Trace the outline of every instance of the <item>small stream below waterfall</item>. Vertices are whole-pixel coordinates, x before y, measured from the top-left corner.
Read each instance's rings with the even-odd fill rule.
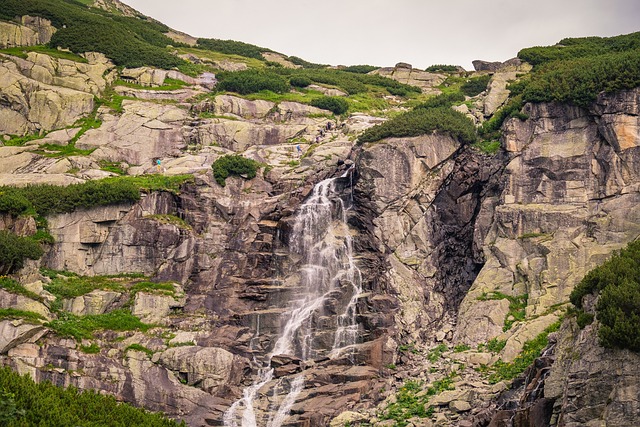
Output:
[[[242,398],[237,401],[225,412],[223,420],[226,427],[280,427],[286,419],[299,394],[304,388],[304,371],[291,378],[274,379],[274,370],[271,364],[273,357],[280,355],[293,356],[304,361],[320,357],[337,355],[341,349],[355,344],[358,336],[358,325],[356,321],[356,304],[359,296],[362,292],[360,272],[356,265],[353,252],[353,241],[347,222],[347,212],[351,207],[351,200],[345,201],[341,196],[338,181],[352,175],[354,169],[350,169],[340,177],[327,179],[315,185],[312,193],[296,213],[294,226],[287,243],[292,254],[300,259],[295,275],[297,279],[296,289],[285,313],[280,334],[273,348],[263,359],[253,361],[260,367],[252,385],[244,389]],[[267,414],[260,414],[256,407],[262,389],[274,382],[270,390],[262,390],[262,394],[269,392],[269,409]],[[327,339],[318,339],[320,328],[325,335],[327,331],[324,325],[327,318],[333,319],[331,330],[333,334],[332,344],[327,344]],[[259,328],[254,334],[259,335]]]

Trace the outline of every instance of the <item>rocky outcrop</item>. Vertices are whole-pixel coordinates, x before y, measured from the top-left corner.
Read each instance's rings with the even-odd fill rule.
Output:
[[[285,56],[274,52],[264,52],[261,54],[266,61],[274,62],[286,68],[290,68],[294,69],[301,68],[303,67],[301,65],[297,65],[288,60]]]
[[[426,94],[432,94],[436,95],[441,92],[435,87],[439,85],[445,80],[446,76],[441,74],[432,73],[417,69],[412,68],[411,64],[400,63],[393,67],[382,68],[371,72],[373,74],[384,76],[398,81],[402,83],[418,87]]]
[[[504,354],[513,356],[519,352],[525,340],[532,338],[557,318],[549,312],[559,303],[566,302],[573,287],[588,271],[600,263],[612,252],[640,235],[640,218],[631,207],[638,203],[637,183],[640,178],[638,166],[638,135],[630,136],[614,124],[617,120],[637,120],[629,103],[619,103],[603,97],[596,106],[607,104],[611,114],[620,118],[612,120],[579,108],[549,104],[529,105],[524,109],[530,118],[526,122],[514,118],[506,125],[505,146],[513,155],[505,171],[505,188],[493,213],[493,224],[484,238],[486,262],[460,308],[456,340],[470,344],[476,344],[490,338],[508,339]],[[504,300],[482,297],[496,292],[513,297],[527,295],[527,316],[538,320],[517,325],[511,330],[503,333],[505,317],[495,315],[504,312]],[[638,102],[638,91],[630,91],[616,96]],[[625,148],[611,144],[603,137],[608,131],[610,140],[626,139]]]
[[[12,22],[0,21],[0,48],[9,48],[23,46],[30,46],[48,44],[56,30],[51,24],[49,20],[39,17],[23,16],[19,25]]]
[[[475,71],[501,72],[524,71],[530,71],[531,67],[530,65],[517,58],[513,58],[503,62],[492,62],[481,60],[476,60],[472,61]]]
[[[86,54],[89,63],[84,63],[55,58],[35,52],[29,52],[27,59],[5,56],[0,61],[0,133],[4,133],[21,135],[38,131],[47,131],[69,126],[94,109],[94,97],[100,94],[113,77],[109,72],[115,67],[101,54]]]

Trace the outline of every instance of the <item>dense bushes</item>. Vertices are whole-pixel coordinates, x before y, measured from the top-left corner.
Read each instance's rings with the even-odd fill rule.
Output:
[[[448,107],[439,107],[437,108],[417,108],[409,112],[403,114],[381,124],[368,129],[360,136],[359,143],[372,142],[385,138],[392,137],[416,136],[429,133],[436,131],[447,133],[453,137],[459,139],[461,142],[472,143],[476,141],[476,132],[475,127],[471,121],[463,114]]]
[[[614,92],[640,86],[640,32],[610,38],[590,37],[586,38],[564,39],[556,46],[527,48],[520,51],[518,57],[534,65],[535,69],[522,94],[525,102],[544,102],[553,101],[569,103],[588,108],[600,92]]]
[[[216,160],[212,165],[213,173],[215,179],[218,184],[224,187],[226,184],[226,178],[232,175],[243,176],[249,179],[254,178],[260,165],[258,162],[238,155],[224,155]]]
[[[313,99],[311,102],[311,105],[318,108],[332,111],[334,114],[339,115],[346,113],[349,107],[348,103],[345,99],[341,97],[331,96],[325,96]]]
[[[0,275],[8,274],[23,267],[25,259],[38,259],[43,255],[43,251],[38,242],[31,238],[18,236],[6,230],[0,230]]]
[[[465,96],[460,92],[455,92],[445,93],[432,97],[428,99],[424,102],[416,106],[415,108],[420,109],[424,109],[444,107],[449,107],[457,103],[465,101]]]
[[[436,73],[439,72],[445,72],[447,73],[452,72],[456,72],[458,71],[458,67],[454,65],[437,64],[429,66],[424,71]]]
[[[464,82],[461,87],[461,90],[464,95],[471,97],[477,96],[486,89],[488,84],[491,77],[490,75],[483,75],[471,78]]]
[[[634,351],[640,351],[640,240],[631,243],[600,266],[590,271],[575,288],[571,294],[570,300],[578,309],[582,309],[583,299],[586,295],[599,293],[600,297],[596,306],[596,316],[600,324],[598,333],[602,346],[609,347],[627,348]]]
[[[557,101],[562,102],[570,102],[578,106],[587,107],[597,98],[598,93],[603,91],[610,92],[634,88],[640,86],[640,49],[632,51],[560,61],[551,62],[540,67],[532,76],[523,93],[524,101],[537,102]]]
[[[37,384],[28,376],[21,376],[7,367],[2,367],[0,371],[0,425],[10,427],[42,426],[47,427],[65,427],[69,426],[82,427],[102,426],[109,427],[143,426],[148,427],[171,427],[184,426],[166,418],[160,414],[151,413],[131,406],[127,404],[118,403],[114,397],[102,395],[94,391],[88,391],[80,392],[76,389],[71,387],[66,389],[55,386],[49,382]]]
[[[308,77],[304,76],[294,76],[290,77],[289,82],[293,87],[303,88],[308,86],[312,84],[312,82]]]
[[[262,53],[265,52],[271,52],[271,50],[239,41],[214,39],[201,38],[197,40],[197,42],[199,48],[227,54],[233,54],[256,59],[263,60]]]
[[[151,175],[153,176],[117,177],[66,186],[42,185],[33,185],[21,188],[7,187],[0,187],[0,213],[5,212],[15,215],[31,212],[43,216],[50,214],[71,212],[79,208],[85,208],[137,201],[140,197],[140,190],[154,191],[159,190],[167,190],[174,191],[183,183],[192,178],[188,175],[168,177]]]
[[[219,81],[217,89],[234,92],[244,95],[259,92],[263,90],[269,90],[276,93],[283,93],[288,92],[290,87],[287,81],[279,75],[272,72],[252,70],[246,70],[237,72],[221,73],[218,75]]]
[[[352,66],[347,66],[340,69],[343,71],[361,74],[366,74],[372,71],[381,68],[379,67],[368,65],[354,65]]]
[[[60,0],[56,1],[38,0],[4,0],[0,13],[0,18],[10,20],[23,15],[41,16],[51,20],[53,25],[59,30],[52,36],[50,46],[67,48],[76,53],[91,51],[102,52],[120,66],[135,67],[146,65],[164,68],[170,68],[186,63],[182,59],[178,58],[165,49],[166,45],[172,41],[161,33],[166,27],[156,22],[141,19],[117,16],[95,9],[91,9],[77,2]]]
[[[597,56],[605,54],[635,50],[640,49],[640,32],[605,38],[600,37],[568,38],[562,40],[556,45],[552,46],[540,47],[540,46],[522,49],[518,54],[519,58],[535,66],[555,61]]]

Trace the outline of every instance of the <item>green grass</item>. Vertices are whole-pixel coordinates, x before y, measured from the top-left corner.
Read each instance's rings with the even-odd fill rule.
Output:
[[[124,289],[120,280],[105,276],[81,276],[71,273],[67,275],[57,274],[53,272],[48,275],[51,277],[51,283],[45,285],[44,288],[59,299],[69,299],[84,295],[98,289],[110,290],[122,292]]]
[[[74,53],[51,48],[43,45],[37,46],[26,46],[0,49],[0,53],[4,53],[10,55],[26,59],[29,52],[35,52],[45,54],[52,57],[61,59],[70,60],[75,62],[84,63],[88,62],[85,58]]]
[[[7,367],[2,367],[0,373],[0,425],[7,427],[43,426],[106,427],[138,426],[153,427],[185,427],[185,423],[178,423],[159,414],[151,413],[117,401],[113,396],[104,395],[92,390],[81,392],[72,387],[68,388],[58,387],[47,381],[36,384],[29,375],[21,376]]]
[[[488,155],[494,155],[500,151],[501,145],[500,141],[496,140],[490,141],[480,141],[471,145],[481,152]]]
[[[448,351],[448,347],[444,344],[439,344],[438,346],[430,350],[427,356],[427,359],[432,363],[434,363],[441,358],[443,353],[447,351]]]
[[[504,294],[500,292],[492,292],[488,293],[483,293],[480,297],[476,298],[480,301],[508,299],[509,303],[509,311],[504,321],[503,331],[509,331],[515,322],[524,320],[526,316],[526,310],[528,295],[526,294],[518,296],[512,296]]]
[[[115,162],[104,160],[100,160],[99,163],[101,170],[102,170],[114,173],[118,175],[126,175],[126,171],[121,167],[121,162]]]
[[[230,54],[197,48],[185,47],[180,47],[176,49],[180,55],[191,54],[203,58],[218,62],[227,61],[246,64],[249,68],[256,69],[260,69],[265,68],[266,64],[262,60],[234,54]]]
[[[97,354],[100,352],[100,348],[98,344],[94,343],[91,343],[91,344],[87,346],[81,345],[78,346],[79,350],[87,354]]]
[[[547,328],[534,339],[526,342],[523,347],[523,351],[515,358],[513,362],[505,363],[500,360],[487,369],[493,372],[488,377],[490,383],[494,384],[503,380],[511,380],[519,375],[541,355],[542,351],[548,344],[548,334],[558,330],[560,326],[560,322],[556,322]]]
[[[0,287],[6,291],[15,294],[22,295],[28,298],[42,302],[43,301],[42,297],[33,292],[28,290],[17,281],[11,278],[4,276],[0,276]]]
[[[456,353],[463,352],[469,350],[470,350],[471,347],[469,345],[463,344],[458,344],[460,345],[456,345],[453,350]]]
[[[123,86],[136,89],[148,90],[159,91],[165,91],[176,90],[181,89],[189,85],[185,82],[181,80],[169,78],[165,78],[163,84],[159,86],[145,86],[130,82],[122,80],[117,80],[114,82],[114,86]]]
[[[192,228],[190,224],[189,224],[183,219],[175,215],[165,214],[155,214],[146,216],[144,217],[155,220],[161,223],[167,224],[171,224],[176,226],[179,228],[186,230],[191,230]]]
[[[492,338],[494,339],[489,340],[486,346],[487,350],[493,353],[499,353],[506,345],[507,340],[499,340],[496,338]]]
[[[23,319],[29,322],[34,323],[41,323],[41,321],[45,320],[43,316],[37,313],[29,311],[19,310],[11,308],[0,308],[0,319]]]
[[[135,284],[128,289],[133,294],[140,292],[163,293],[161,294],[174,295],[175,291],[173,284],[170,282],[159,283],[147,281],[143,281]]]
[[[61,312],[59,318],[48,323],[47,326],[57,334],[64,337],[72,337],[77,340],[94,338],[94,333],[101,330],[124,331],[139,330],[145,332],[153,326],[141,322],[140,319],[133,315],[127,310],[122,309],[113,311],[108,313],[96,315],[76,316],[69,313]]]
[[[45,137],[46,133],[38,134],[27,135],[23,136],[11,135],[9,140],[1,141],[4,146],[24,146],[28,142],[41,139]]]
[[[149,357],[153,356],[154,352],[148,348],[139,344],[135,343],[130,345],[125,348],[124,353],[126,353],[130,350],[136,351],[140,351],[144,353]]]
[[[408,420],[413,417],[424,418],[430,417],[433,413],[433,407],[427,407],[429,396],[426,394],[421,394],[422,388],[422,382],[411,380],[405,383],[397,392],[395,402],[388,404],[386,408],[379,415],[380,420],[393,420],[396,422],[395,426],[400,427],[404,427],[409,424]]]

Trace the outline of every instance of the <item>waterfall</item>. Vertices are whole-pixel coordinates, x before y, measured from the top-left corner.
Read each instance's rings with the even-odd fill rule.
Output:
[[[311,195],[301,206],[295,217],[295,223],[288,243],[291,252],[300,257],[300,266],[296,274],[298,278],[295,296],[289,303],[287,312],[282,315],[286,320],[274,347],[266,356],[252,385],[246,388],[241,399],[237,401],[225,412],[223,420],[226,427],[280,427],[288,416],[297,396],[304,388],[304,373],[289,380],[288,389],[278,404],[270,409],[268,419],[265,423],[260,423],[254,407],[258,391],[274,379],[274,370],[270,367],[273,356],[284,354],[298,357],[304,361],[325,355],[336,356],[340,349],[356,343],[358,332],[356,320],[356,304],[361,291],[361,274],[356,265],[353,253],[353,240],[347,222],[347,211],[351,206],[351,198],[347,204],[340,196],[337,186],[339,178],[330,178],[317,183]],[[334,319],[334,337],[328,345],[318,339],[321,323],[328,317]],[[341,178],[351,174],[352,170],[348,170]],[[274,395],[279,389],[275,385]]]

